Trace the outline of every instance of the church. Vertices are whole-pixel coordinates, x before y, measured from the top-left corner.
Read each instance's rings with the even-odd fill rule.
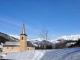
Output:
[[[31,43],[27,41],[27,36],[25,32],[25,27],[23,23],[22,29],[22,33],[20,35],[20,41],[15,41],[17,42],[13,41],[14,42],[10,41],[7,41],[3,46],[3,50],[2,48],[3,52],[3,53],[16,52],[23,52],[27,50],[35,50],[35,48],[32,44],[31,46]]]

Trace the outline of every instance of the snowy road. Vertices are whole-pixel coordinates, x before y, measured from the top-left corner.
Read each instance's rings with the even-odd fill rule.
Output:
[[[77,48],[72,48],[60,49],[56,49],[45,51],[47,50],[31,50],[23,52],[19,53],[21,52],[9,53],[8,53],[6,57],[5,58],[5,59],[9,59],[22,60],[80,60],[80,48],[79,47]]]

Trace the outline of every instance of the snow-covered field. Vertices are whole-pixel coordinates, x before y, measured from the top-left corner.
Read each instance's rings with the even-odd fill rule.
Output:
[[[46,50],[31,50],[23,52],[19,53],[21,52],[15,52],[9,53],[3,58],[8,59],[22,60],[80,60],[80,47],[76,47],[78,48],[70,48],[60,49]]]

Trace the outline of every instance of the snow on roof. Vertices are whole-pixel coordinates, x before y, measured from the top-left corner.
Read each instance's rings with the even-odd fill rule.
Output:
[[[20,44],[20,42],[18,41],[14,42],[9,41],[5,42],[6,43],[2,46],[6,47],[7,46],[13,46],[14,47],[15,46],[19,46]],[[34,45],[29,41],[26,42],[28,47],[34,47]]]
[[[3,45],[20,45],[20,42],[8,42],[10,41],[4,43],[6,44]]]

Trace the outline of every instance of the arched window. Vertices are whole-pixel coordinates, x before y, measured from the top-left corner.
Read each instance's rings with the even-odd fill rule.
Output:
[[[22,39],[23,41],[23,36]]]

